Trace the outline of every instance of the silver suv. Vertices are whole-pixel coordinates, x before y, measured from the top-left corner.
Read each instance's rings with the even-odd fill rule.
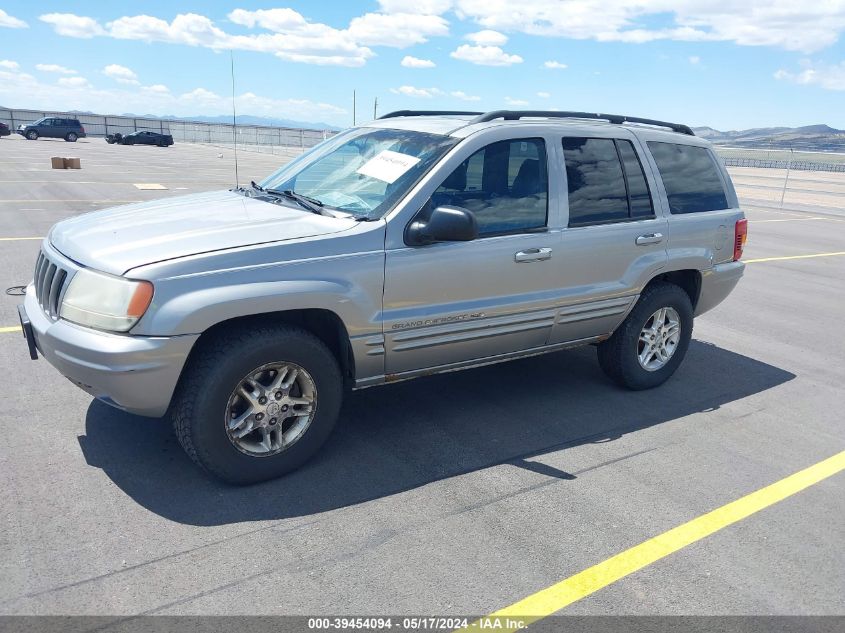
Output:
[[[244,484],[276,477],[301,465],[325,442],[335,424],[345,387],[356,389],[588,344],[597,346],[599,365],[614,382],[632,389],[656,388],[677,370],[690,342],[694,318],[725,300],[742,275],[746,223],[728,174],[707,143],[682,125],[645,119],[575,112],[401,112],[337,134],[251,187],[141,203],[83,215],[57,223],[44,241],[20,316],[33,359],[40,353],[69,379],[107,404],[144,416],[171,416],[181,445],[196,463],[223,480]]]

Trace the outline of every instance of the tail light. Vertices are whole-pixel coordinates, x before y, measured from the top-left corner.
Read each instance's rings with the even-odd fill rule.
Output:
[[[85,134],[85,130],[84,126],[81,126],[81,131],[84,135]]]
[[[735,227],[734,256],[733,257],[734,261],[737,261],[741,259],[747,239],[747,219],[741,219],[736,222]]]

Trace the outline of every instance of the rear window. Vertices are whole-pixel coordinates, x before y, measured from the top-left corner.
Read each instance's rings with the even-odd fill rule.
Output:
[[[718,168],[709,150],[703,147],[652,141],[647,144],[655,160],[666,191],[671,213],[680,214],[728,209],[727,198]]]

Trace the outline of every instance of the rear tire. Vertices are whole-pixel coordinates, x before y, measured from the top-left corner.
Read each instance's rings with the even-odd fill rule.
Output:
[[[683,360],[690,342],[693,328],[693,308],[689,297],[685,291],[676,285],[664,282],[654,282],[645,289],[634,308],[609,339],[597,346],[598,361],[605,374],[621,386],[634,390],[649,389],[660,385],[672,376]],[[677,334],[672,333],[676,331],[673,323],[677,324]]]
[[[66,135],[65,140],[68,142],[76,142],[78,138],[77,134],[72,132],[71,132]]]
[[[174,428],[180,444],[195,463],[219,479],[234,484],[250,484],[278,477],[299,467],[315,453],[330,435],[339,413],[343,392],[343,379],[337,361],[326,345],[311,333],[296,327],[284,325],[259,325],[216,336],[204,344],[186,366],[171,408]],[[275,390],[263,391],[277,377],[288,375],[279,370],[274,376],[272,368],[281,366],[298,368],[296,380],[281,399]],[[286,415],[269,409],[274,399],[282,406],[287,402],[288,394],[291,398],[303,401],[310,399],[310,404],[290,404],[288,417],[271,428],[271,415],[278,415],[280,420]],[[231,427],[249,411],[263,411],[260,422],[257,414],[247,415],[247,422]],[[261,447],[261,437],[269,437],[266,456],[254,450]],[[285,446],[282,438],[291,431],[304,428],[299,435],[289,436],[290,445]],[[311,415],[294,415],[297,406],[305,406]],[[241,395],[244,384],[255,398],[251,401]],[[240,432],[252,427],[256,429],[238,439]],[[255,393],[266,394],[263,406]],[[266,374],[255,373],[266,367],[272,367]]]
[[[37,140],[39,137],[38,132],[34,130],[29,130],[25,135],[25,137],[29,140]]]

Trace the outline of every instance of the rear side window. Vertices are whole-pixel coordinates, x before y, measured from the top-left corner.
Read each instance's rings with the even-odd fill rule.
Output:
[[[675,214],[693,213],[727,209],[728,203],[718,168],[709,150],[702,147],[662,142],[650,141],[647,144],[655,160],[665,188],[671,212]]]
[[[563,139],[563,145],[567,175],[569,198],[569,226],[579,226],[641,219],[654,216],[651,197],[642,167],[631,143],[627,140],[600,138],[568,137]]]

